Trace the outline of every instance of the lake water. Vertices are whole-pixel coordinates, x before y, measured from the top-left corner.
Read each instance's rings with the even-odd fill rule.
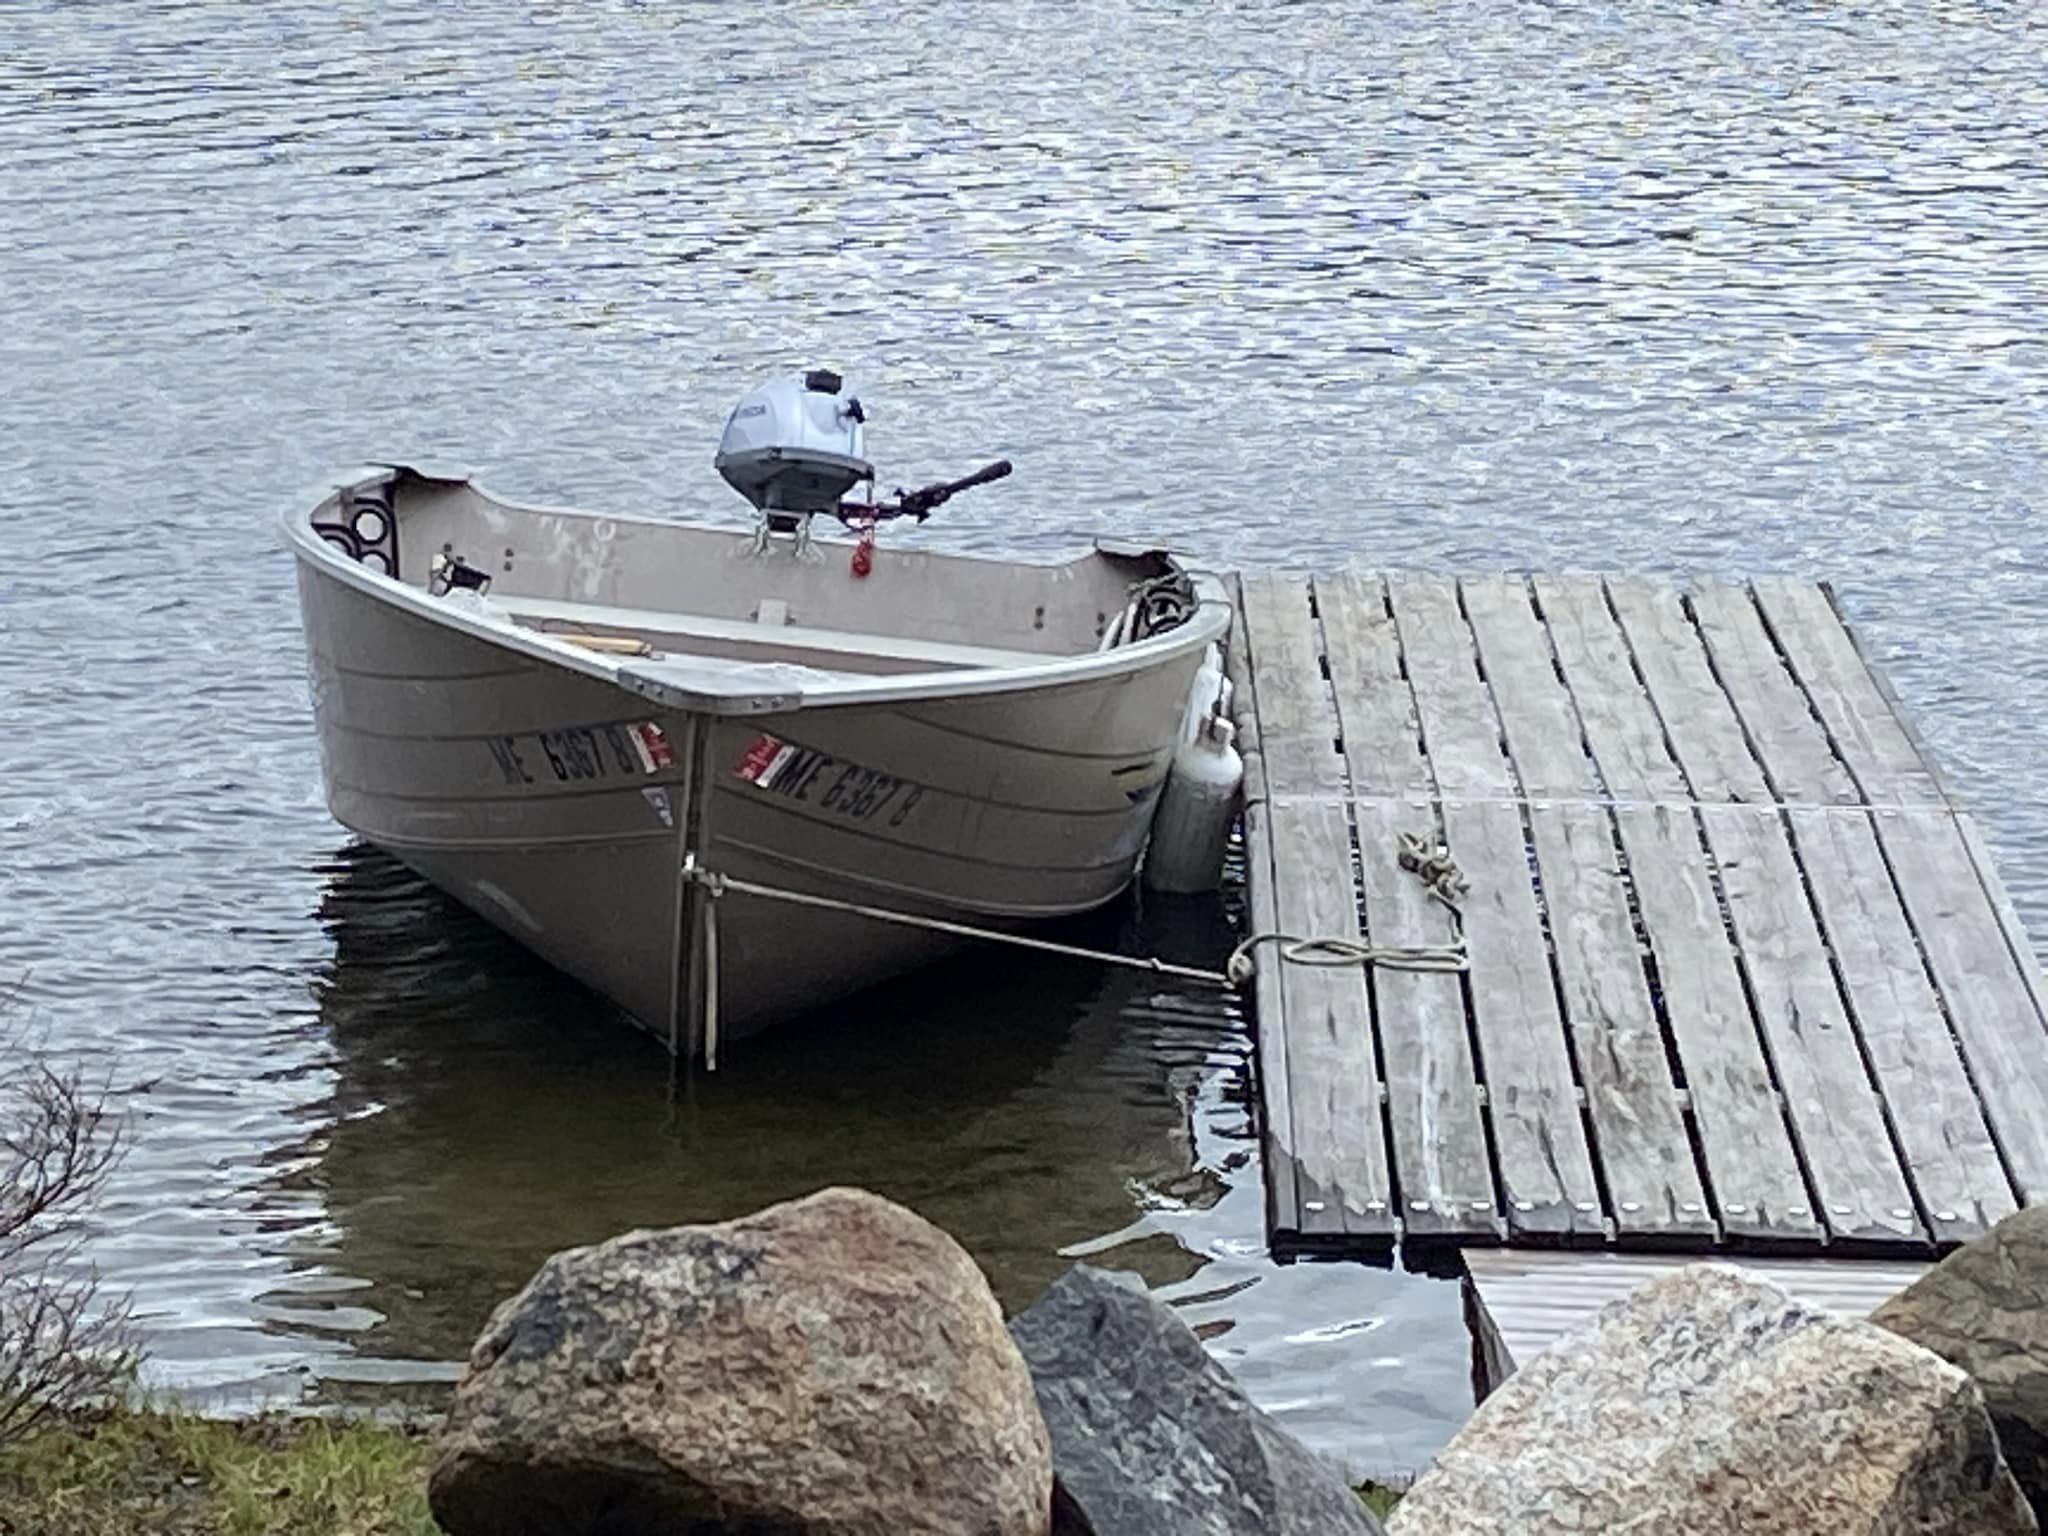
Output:
[[[911,484],[1007,455],[1017,474],[893,539],[1052,557],[1097,534],[1147,532],[1221,563],[1800,572],[1829,577],[1990,836],[2029,923],[2048,920],[2048,818],[2035,784],[2048,692],[2038,500],[2048,465],[2048,9],[1989,3],[1140,3],[463,4],[0,1],[0,975],[23,976],[37,1030],[144,1092],[95,1254],[146,1317],[154,1380],[220,1400],[431,1401],[491,1306],[552,1249],[638,1224],[726,1216],[831,1182],[862,1182],[913,1204],[960,1235],[1014,1306],[1079,1253],[1165,1285],[1264,1404],[1359,1471],[1394,1472],[1427,1458],[1470,1404],[1454,1287],[1366,1267],[1266,1262],[1243,1020],[1208,997],[1060,963],[975,957],[742,1053],[672,1105],[663,1058],[584,995],[342,833],[323,810],[289,567],[270,521],[333,471],[371,457],[458,463],[515,498],[741,517],[709,459],[731,401],[768,374],[826,363],[855,380],[886,482]],[[1229,942],[1217,907],[1108,914],[1109,938],[1202,959]]]

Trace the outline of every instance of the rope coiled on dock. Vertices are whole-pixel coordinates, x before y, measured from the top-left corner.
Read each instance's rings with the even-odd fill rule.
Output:
[[[1421,877],[1431,894],[1448,906],[1462,937],[1451,945],[1380,946],[1341,936],[1304,937],[1275,931],[1253,934],[1238,945],[1227,960],[1224,972],[1234,987],[1242,989],[1255,977],[1254,953],[1261,944],[1279,944],[1282,962],[1318,966],[1372,965],[1383,969],[1438,973],[1462,973],[1470,967],[1462,936],[1462,923],[1458,903],[1471,887],[1447,847],[1433,839],[1401,831],[1395,854],[1400,867]]]
[[[1224,970],[1233,987],[1241,989],[1255,977],[1254,952],[1261,944],[1278,943],[1283,962],[1317,966],[1371,965],[1390,970],[1459,973],[1468,969],[1468,960],[1462,946],[1375,946],[1359,940],[1328,936],[1307,938],[1278,932],[1265,932],[1249,936],[1232,951]]]
[[[1402,868],[1418,874],[1434,894],[1457,914],[1459,900],[1470,891],[1469,883],[1447,847],[1412,833],[1402,832],[1398,834],[1397,860]]]

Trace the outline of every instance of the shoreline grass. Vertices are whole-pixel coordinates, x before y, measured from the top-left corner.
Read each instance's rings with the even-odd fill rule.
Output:
[[[1354,1491],[1376,1517],[1383,1519],[1390,1515],[1403,1496],[1403,1490],[1392,1488],[1374,1482],[1367,1482],[1356,1487]]]
[[[431,1450],[426,1428],[275,1414],[243,1419],[212,1419],[173,1409],[121,1408],[48,1420],[19,1441],[0,1446],[0,1536],[310,1536],[440,1536],[425,1497]],[[1369,1483],[1357,1488],[1358,1496],[1381,1518],[1399,1501],[1400,1492]]]
[[[277,1416],[222,1421],[174,1411],[118,1409],[48,1421],[0,1450],[0,1536],[160,1536],[437,1536],[425,1494],[430,1451],[424,1434],[375,1424]]]

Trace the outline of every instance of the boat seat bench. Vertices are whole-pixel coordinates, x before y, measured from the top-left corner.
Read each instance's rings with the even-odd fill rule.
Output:
[[[945,668],[1009,668],[1042,664],[1056,658],[1050,654],[932,641],[901,636],[828,630],[773,622],[725,619],[661,610],[631,608],[495,593],[491,603],[515,619],[594,626],[684,640],[692,639],[767,646],[849,657],[875,657]]]

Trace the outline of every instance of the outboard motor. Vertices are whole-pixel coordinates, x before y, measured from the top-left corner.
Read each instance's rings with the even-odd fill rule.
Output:
[[[765,532],[805,534],[810,517],[821,512],[837,515],[842,498],[858,484],[874,480],[874,469],[864,456],[864,414],[857,399],[841,395],[842,377],[828,370],[816,369],[768,382],[749,393],[735,406],[721,438],[714,466],[762,514]]]
[[[891,502],[873,499],[874,469],[864,456],[864,413],[857,398],[841,395],[843,379],[831,370],[816,369],[761,385],[743,398],[728,419],[715,460],[717,469],[760,513],[754,551],[765,551],[772,534],[791,534],[799,555],[815,555],[810,542],[810,519],[827,512],[861,537],[854,563],[855,575],[865,575],[871,562],[876,530],[884,521],[907,516],[921,522],[956,494],[1010,475],[1011,463],[1001,459],[963,478],[895,492]],[[845,501],[846,494],[864,481],[872,487],[867,501]]]

